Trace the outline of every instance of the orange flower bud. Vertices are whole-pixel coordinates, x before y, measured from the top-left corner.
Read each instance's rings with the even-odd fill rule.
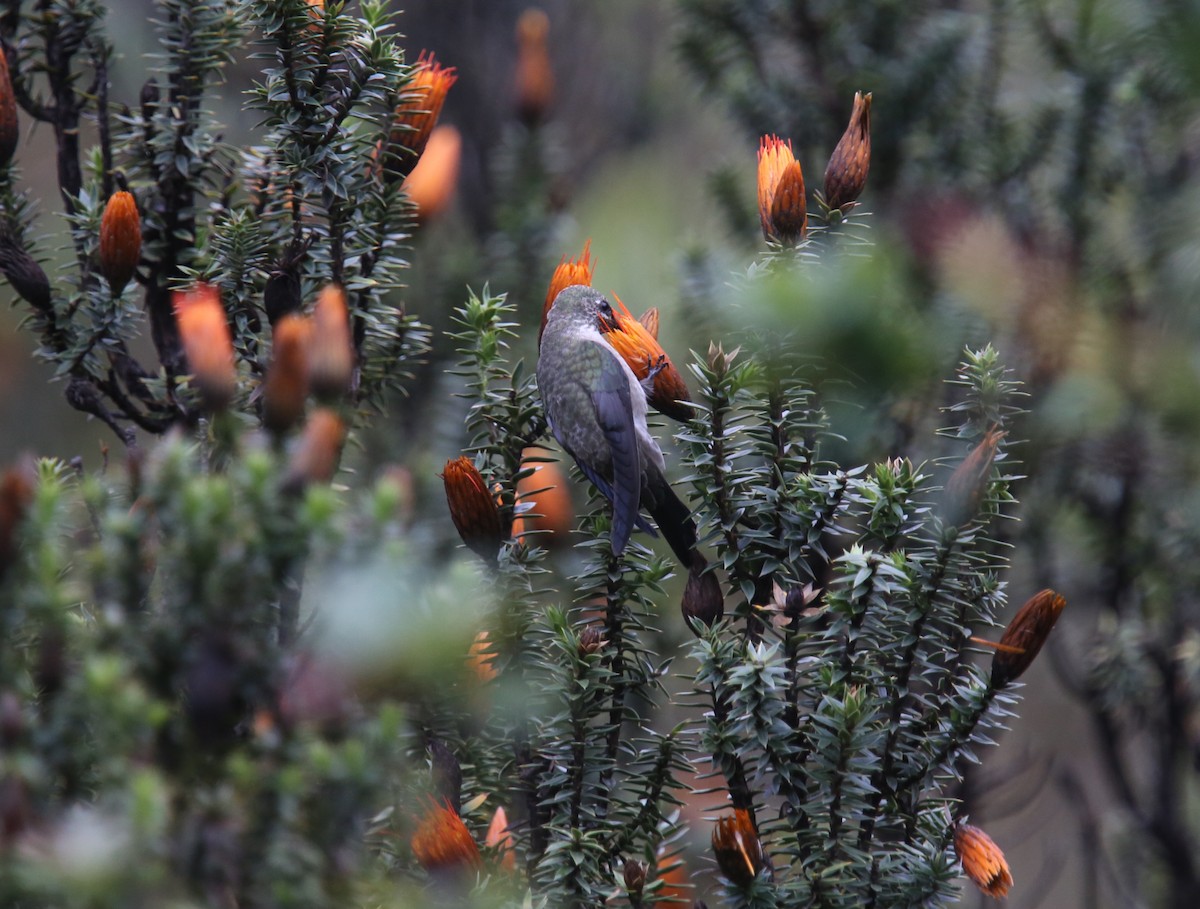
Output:
[[[595,265],[590,256],[590,239],[585,242],[581,256],[572,262],[563,256],[555,270],[548,289],[544,304],[538,338],[539,342],[544,331],[550,310],[559,293],[568,286],[577,285],[591,285]]]
[[[197,284],[190,291],[174,293],[174,309],[179,331],[189,368],[207,408],[211,411],[221,410],[228,405],[236,390],[236,369],[232,342],[227,317],[216,288],[206,284]]]
[[[471,673],[482,683],[486,684],[496,679],[498,675],[494,665],[495,655],[491,648],[489,637],[487,631],[479,631],[475,637],[469,649],[466,664]]]
[[[420,822],[410,842],[414,855],[423,868],[430,872],[458,871],[468,869],[474,870],[483,867],[479,850],[461,818],[448,804],[433,804]]]
[[[434,217],[445,209],[452,198],[457,186],[461,157],[462,140],[459,131],[452,125],[439,125],[431,133],[424,153],[403,183],[403,187],[416,208],[418,221],[422,222]]]
[[[735,885],[745,887],[752,883],[764,866],[765,862],[760,841],[749,813],[746,809],[737,808],[732,816],[726,816],[718,819],[712,835],[712,847],[722,873]]]
[[[5,53],[0,49],[0,168],[7,167],[14,155],[19,141],[19,123],[16,103]]]
[[[526,125],[534,126],[543,119],[553,99],[555,82],[547,44],[550,21],[545,12],[537,8],[529,8],[522,13],[518,20],[516,33],[518,44],[518,55],[515,76],[515,105],[518,116]]]
[[[433,129],[437,122],[448,92],[457,79],[455,68],[440,66],[433,54],[422,51],[402,101],[395,110],[383,157],[384,171],[402,179],[410,173],[425,149]]]
[[[495,498],[488,489],[479,471],[466,455],[447,462],[442,476],[451,518],[463,542],[474,552],[486,561],[494,563],[504,536],[499,509]]]
[[[567,479],[561,467],[556,462],[540,462],[527,465],[533,468],[533,473],[520,479],[517,483],[517,500],[523,505],[528,504],[532,506],[527,512],[523,512],[514,524],[513,537],[536,531],[540,532],[533,542],[543,545],[564,540],[574,527],[574,514]],[[530,459],[547,457],[550,452],[535,446],[526,449],[523,453],[523,462]]]
[[[802,172],[799,163],[795,160],[790,140],[785,142],[775,135],[761,137],[758,155],[758,199],[761,224],[765,240],[794,244],[804,239],[807,227],[806,194]]]
[[[332,410],[319,408],[311,414],[289,462],[287,479],[285,485],[288,489],[299,489],[310,483],[329,483],[336,472],[346,432],[344,421]]]
[[[1013,879],[1002,851],[986,833],[977,827],[960,823],[955,827],[954,838],[955,851],[967,876],[987,895],[998,899],[1006,896],[1013,884]]]
[[[502,806],[496,808],[485,838],[485,846],[496,851],[499,857],[499,867],[508,872],[514,872],[516,868],[516,860],[513,836],[508,824],[506,810]]]
[[[829,160],[824,176],[824,193],[826,204],[832,209],[847,211],[853,206],[865,187],[869,170],[871,145],[870,136],[870,111],[872,95],[856,92],[850,121]]]
[[[312,339],[309,351],[309,382],[314,395],[323,402],[332,403],[342,399],[350,385],[354,363],[354,354],[345,294],[341,287],[330,284],[321,289],[312,314]]]
[[[1000,443],[1007,433],[995,427],[986,432],[982,440],[957,467],[947,482],[944,491],[946,518],[951,525],[960,526],[969,521],[976,515],[987,491],[993,463]]]
[[[272,358],[265,379],[263,397],[263,423],[272,433],[281,434],[297,424],[303,418],[308,389],[308,351],[313,323],[298,314],[289,314],[278,320],[274,328]]]
[[[690,420],[694,411],[685,402],[690,401],[690,394],[682,376],[672,363],[659,343],[641,322],[634,318],[614,293],[615,310],[618,328],[605,333],[604,338],[622,357],[643,385],[654,375],[647,398],[650,404],[662,414],[680,421]]]
[[[140,258],[141,244],[140,218],[134,196],[130,192],[119,190],[110,195],[100,223],[99,246],[100,269],[108,282],[114,296],[119,296],[134,273]]]
[[[1002,688],[1019,678],[1029,667],[1043,646],[1065,605],[1065,598],[1050,589],[1044,589],[1036,594],[1025,603],[1004,631],[999,647],[993,656],[991,678],[993,688]]]

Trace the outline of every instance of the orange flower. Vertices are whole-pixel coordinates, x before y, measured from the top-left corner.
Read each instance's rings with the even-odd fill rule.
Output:
[[[807,227],[806,194],[801,167],[794,157],[790,140],[785,142],[775,135],[761,137],[758,155],[758,199],[761,223],[765,239],[794,245],[804,239]]]
[[[847,211],[853,206],[865,187],[869,170],[871,145],[870,136],[870,111],[872,95],[856,92],[850,122],[830,158],[824,176],[824,193],[826,204],[832,209]]]
[[[564,540],[574,527],[574,512],[569,492],[567,480],[560,466],[555,462],[546,461],[530,464],[524,463],[531,459],[543,459],[550,455],[548,451],[535,446],[525,449],[522,456],[522,467],[532,467],[535,472],[517,481],[517,498],[520,503],[532,505],[528,512],[523,512],[514,525],[513,536],[536,531],[542,532],[533,540],[540,545]]]
[[[685,422],[691,419],[694,411],[685,402],[690,401],[690,394],[682,376],[672,363],[659,343],[642,322],[634,318],[621,301],[613,294],[618,328],[605,333],[604,337],[622,357],[643,385],[649,378],[652,372],[656,370],[648,397],[649,403],[666,416]]]
[[[979,443],[957,467],[947,482],[944,491],[944,501],[947,521],[957,527],[969,521],[976,515],[987,491],[992,467],[999,444],[1007,434],[996,426],[987,431]]]
[[[273,433],[283,433],[299,422],[303,417],[308,388],[308,351],[312,330],[312,322],[294,312],[278,320],[274,328],[272,358],[265,378],[263,396],[263,423]]]
[[[1006,896],[1013,884],[1013,879],[1002,851],[986,833],[977,827],[960,823],[955,827],[954,838],[955,851],[967,876],[987,895],[998,899]]]
[[[422,50],[403,101],[395,109],[384,155],[384,167],[386,172],[403,179],[409,174],[424,151],[444,104],[448,91],[457,79],[455,68],[442,66],[431,53]]]
[[[536,8],[529,8],[522,13],[517,24],[518,55],[515,76],[515,88],[516,110],[519,118],[528,125],[535,125],[542,120],[553,99],[555,87],[554,76],[547,45],[550,22],[545,12]]]
[[[482,868],[482,863],[478,847],[458,814],[447,803],[432,805],[420,822],[410,842],[415,857],[425,870],[432,872]]]
[[[100,268],[115,296],[119,296],[134,273],[140,257],[141,243],[140,219],[134,195],[126,191],[119,190],[110,196],[101,219],[99,238],[99,252]]]
[[[313,324],[310,348],[309,381],[314,395],[320,400],[330,403],[341,400],[350,385],[354,363],[354,351],[351,339],[349,318],[344,290],[336,285],[330,284],[321,289],[312,314]]]
[[[285,486],[290,489],[299,489],[310,483],[329,483],[336,472],[339,458],[346,433],[344,421],[332,410],[319,408],[311,414],[289,462],[288,475]]]
[[[463,542],[474,552],[486,561],[494,563],[504,538],[499,510],[495,498],[488,489],[479,471],[468,457],[461,456],[447,462],[442,476],[451,518]]]
[[[735,885],[746,887],[758,876],[765,863],[760,841],[749,813],[746,809],[737,808],[732,816],[726,816],[718,819],[712,835],[712,846],[722,873]]]
[[[499,857],[499,867],[508,872],[514,872],[516,868],[516,861],[513,836],[508,824],[505,808],[501,807],[496,808],[485,839],[485,846],[492,849],[496,850]]]
[[[197,284],[190,291],[174,293],[174,309],[179,331],[189,368],[208,409],[214,411],[222,409],[230,402],[236,390],[236,370],[232,343],[227,317],[216,288],[206,284]]]
[[[991,682],[993,688],[1001,688],[1016,680],[1026,671],[1041,649],[1065,606],[1065,598],[1050,589],[1044,589],[1036,594],[1025,603],[1007,627],[1002,635],[999,648],[993,656]]]
[[[418,221],[423,222],[437,215],[446,208],[456,189],[461,159],[462,140],[459,131],[452,125],[439,125],[431,133],[424,153],[403,183],[403,187],[416,208]]]
[[[568,286],[577,285],[591,285],[595,263],[590,258],[590,239],[585,242],[581,256],[572,262],[564,255],[555,270],[549,286],[544,304],[538,338],[539,342],[544,331],[550,310],[559,293]]]
[[[19,125],[16,101],[13,90],[5,53],[0,49],[0,168],[4,168],[11,162],[19,141]]]
[[[495,654],[491,649],[489,634],[485,631],[479,631],[475,637],[469,649],[466,662],[467,667],[480,682],[486,684],[498,678],[498,673],[494,665],[495,659]]]

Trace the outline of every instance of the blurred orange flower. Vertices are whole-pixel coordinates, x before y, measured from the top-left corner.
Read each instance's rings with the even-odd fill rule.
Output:
[[[761,225],[765,239],[793,245],[803,240],[807,229],[806,191],[801,167],[794,157],[790,140],[786,142],[774,135],[761,137],[758,155],[758,199]]]
[[[264,425],[273,433],[284,433],[303,418],[308,389],[308,350],[313,326],[310,320],[293,312],[279,319],[274,326],[272,356],[264,382],[262,412]]]
[[[210,411],[217,411],[228,405],[236,390],[236,369],[232,341],[226,314],[216,288],[206,284],[198,284],[188,291],[176,291],[173,296],[175,316],[188,365],[206,406]]]
[[[513,836],[508,824],[506,810],[502,806],[496,808],[485,839],[485,847],[497,850],[500,868],[508,872],[516,871],[516,861]]]
[[[496,654],[492,653],[488,632],[480,631],[476,635],[468,651],[466,665],[473,675],[482,683],[486,684],[496,679],[498,674],[494,664]]]
[[[336,472],[346,429],[343,421],[334,411],[320,407],[311,414],[289,462],[288,475],[286,484],[288,488],[298,489],[309,483],[329,483]]]
[[[982,829],[966,824],[957,824],[954,834],[954,848],[966,874],[986,895],[999,899],[1006,896],[1013,884],[1013,879],[1003,853],[994,841]]]
[[[559,293],[568,286],[577,285],[591,285],[595,263],[590,259],[590,239],[585,242],[581,255],[575,260],[568,260],[564,254],[555,270],[549,285],[544,304],[538,336],[539,343],[547,321],[549,312]]]
[[[403,183],[404,189],[416,208],[417,221],[422,222],[436,216],[446,208],[456,191],[461,160],[462,139],[458,129],[451,125],[439,125],[431,133],[424,153]]]
[[[460,870],[466,868],[474,870],[482,867],[480,851],[461,818],[448,804],[432,804],[421,820],[409,843],[418,862],[428,871]]]
[[[547,450],[534,446],[525,449],[522,455],[522,467],[531,467],[534,472],[517,481],[517,499],[520,504],[532,506],[527,512],[523,512],[514,523],[513,537],[535,531],[541,531],[531,542],[543,546],[564,540],[573,528],[575,515],[569,492],[567,478],[558,462],[543,460],[552,454]],[[534,463],[525,463],[531,459],[539,459]]]
[[[553,99],[555,83],[547,42],[550,25],[549,17],[542,9],[528,8],[518,18],[516,33],[518,44],[518,52],[515,76],[515,99],[517,115],[527,125],[535,125],[543,119]]]
[[[354,352],[345,293],[341,287],[330,283],[320,290],[312,315],[312,338],[309,350],[309,382],[314,394],[318,399],[328,403],[337,402],[344,396],[351,382],[354,364]]]

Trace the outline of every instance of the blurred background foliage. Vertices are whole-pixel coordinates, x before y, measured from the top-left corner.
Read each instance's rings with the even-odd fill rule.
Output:
[[[934,457],[951,453],[928,445],[949,375],[965,343],[993,342],[1024,383],[1026,413],[1011,429],[1010,457],[1020,465],[1018,518],[996,529],[1012,547],[1012,589],[1058,588],[1071,603],[1046,659],[1031,670],[1020,724],[964,783],[960,796],[1006,850],[1019,879],[1011,906],[1194,906],[1200,895],[1200,578],[1194,564],[1200,533],[1197,438],[1200,428],[1200,322],[1193,310],[1200,283],[1200,68],[1200,6],[1192,0],[984,0],[829,4],[810,0],[616,0],[610,3],[546,2],[554,98],[534,114],[514,102],[521,1],[410,3],[399,21],[408,59],[427,47],[460,73],[441,118],[462,135],[457,189],[448,207],[427,217],[412,238],[404,301],[433,331],[433,351],[386,418],[362,430],[346,460],[354,486],[377,490],[343,511],[309,492],[318,551],[341,563],[334,526],[398,515],[406,534],[381,543],[449,560],[455,542],[436,472],[464,447],[468,402],[449,403],[465,386],[446,372],[454,344],[445,337],[468,286],[507,293],[519,326],[513,348],[531,363],[544,288],[555,263],[591,239],[598,288],[616,291],[635,313],[659,306],[663,344],[676,359],[730,330],[734,304],[746,305],[745,266],[763,246],[754,215],[754,149],[765,132],[792,139],[812,189],[845,124],[854,90],[872,91],[872,171],[864,199],[871,243],[837,267],[813,266],[798,279],[755,282],[747,309],[772,327],[786,326],[826,372],[824,398],[840,435],[829,455],[847,466],[895,456]],[[0,453],[7,464],[28,451],[98,466],[116,438],[66,405],[48,366],[35,362],[16,307],[0,340]],[[129,840],[111,835],[101,808],[74,821],[51,853],[103,891],[142,848],[152,848],[165,810],[152,769],[126,783],[140,825]],[[368,570],[333,575],[328,588],[359,607],[336,614],[330,640],[403,641],[400,618],[354,587],[429,586],[414,573],[394,578],[377,553],[353,554]],[[329,786],[369,786],[385,773],[390,715],[371,719],[370,756],[284,738]],[[143,80],[142,56],[155,46],[150,3],[125,2],[109,35],[120,57],[113,63],[111,98],[135,100]],[[38,230],[67,238],[56,204],[52,131],[24,125],[18,159],[42,206]],[[223,799],[253,799],[259,769],[241,767],[244,787],[194,811],[196,856],[221,856],[229,836]],[[217,113],[229,142],[240,144],[259,118],[236,92],[224,92]],[[231,491],[195,490],[194,499],[230,509],[264,482],[250,463]],[[203,715],[163,721],[161,747],[184,753]],[[219,676],[227,642],[212,639],[198,649],[197,665],[170,671]],[[121,698],[104,684],[122,674],[103,665],[85,668],[95,697]],[[290,823],[342,823],[312,804],[296,808]],[[239,56],[228,72],[229,86],[248,86],[255,64]],[[302,783],[283,779],[283,805],[302,802]],[[405,685],[384,658],[380,687]],[[63,872],[53,861],[30,869],[48,880]],[[436,662],[437,647],[402,653]],[[72,847],[95,865],[69,863]],[[447,592],[446,609],[467,599]]]

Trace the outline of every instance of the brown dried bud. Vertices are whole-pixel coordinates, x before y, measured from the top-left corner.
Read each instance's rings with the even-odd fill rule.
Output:
[[[298,490],[311,483],[329,483],[336,472],[347,428],[340,416],[331,410],[320,407],[311,414],[289,462],[285,488],[292,490]]]
[[[623,868],[623,879],[627,892],[634,898],[640,897],[645,887],[648,871],[648,865],[644,862],[634,859],[626,859]]]
[[[870,111],[872,94],[856,92],[850,121],[829,160],[824,177],[824,193],[826,204],[832,209],[847,211],[853,206],[865,187],[869,170],[871,146],[870,133]]]
[[[1018,679],[1030,666],[1047,639],[1065,605],[1065,598],[1050,589],[1044,589],[1036,594],[1025,603],[1004,631],[1000,643],[1001,647],[994,654],[992,663],[991,684],[993,688],[999,689]]]
[[[0,694],[0,746],[7,750],[13,747],[23,736],[27,727],[21,700],[14,691],[6,690]]]
[[[659,311],[657,307],[652,307],[644,312],[638,320],[646,329],[649,334],[657,340],[659,332]]]
[[[487,487],[479,471],[468,457],[462,456],[447,462],[442,476],[451,518],[463,542],[474,552],[489,563],[494,563],[504,537],[499,509],[495,498]]]
[[[961,822],[954,829],[954,847],[965,873],[983,893],[996,899],[1005,898],[1013,884],[1013,879],[1003,853],[993,840],[982,829]]]
[[[749,886],[758,875],[765,863],[761,845],[752,819],[746,809],[736,808],[733,815],[718,819],[712,835],[712,847],[721,871],[730,882],[741,887]]]
[[[559,293],[568,286],[577,285],[591,285],[595,263],[590,259],[590,239],[585,242],[581,255],[575,260],[568,260],[564,254],[552,276],[544,303],[538,337],[539,343],[547,322],[549,312]]]
[[[142,241],[140,219],[135,198],[130,192],[119,190],[110,195],[100,223],[99,248],[100,270],[108,282],[114,296],[119,296],[128,282],[133,276],[139,261]]]
[[[702,632],[700,624],[710,628],[722,619],[724,614],[724,597],[715,571],[705,571],[708,562],[697,552],[690,567],[681,603],[681,608],[685,622],[693,633],[700,637]]]
[[[0,481],[0,581],[2,581],[16,557],[18,531],[33,499],[32,471],[25,467],[8,467]]]
[[[354,349],[352,344],[348,312],[344,290],[335,285],[327,285],[320,292],[312,314],[313,326],[309,357],[309,384],[317,399],[325,403],[335,403],[343,397],[350,385],[354,364]]]
[[[23,778],[14,773],[9,773],[0,779],[0,848],[6,848],[20,837],[30,825],[33,817],[33,812],[27,786]]]
[[[264,307],[269,323],[273,325],[286,315],[296,312],[301,308],[302,302],[300,280],[297,271],[297,263],[286,263],[271,273],[265,285],[263,299]]]
[[[604,633],[600,628],[594,625],[589,625],[580,632],[578,649],[580,656],[594,655],[602,649],[607,643]]]
[[[227,317],[216,288],[206,284],[197,284],[190,291],[174,293],[174,310],[188,365],[206,406],[211,411],[218,411],[227,406],[232,399],[237,387],[234,353]]]
[[[17,106],[5,53],[0,48],[0,168],[6,168],[14,156],[19,140],[19,125]]]
[[[945,515],[948,523],[955,526],[961,526],[975,517],[988,489],[992,467],[999,445],[1007,433],[995,427],[986,432],[982,440],[957,467],[947,482],[944,491]]]
[[[0,270],[16,292],[36,309],[44,313],[51,309],[51,288],[45,272],[37,263],[10,235],[0,235]]]
[[[542,121],[553,99],[555,88],[555,82],[547,42],[550,25],[549,17],[540,8],[529,8],[522,13],[518,20],[516,33],[518,44],[518,54],[515,75],[515,107],[519,119],[528,126],[534,126]]]
[[[313,323],[298,314],[291,314],[279,320],[274,329],[272,357],[264,383],[262,412],[264,426],[273,433],[282,434],[300,422],[303,417],[308,390],[308,351]]]
[[[427,872],[455,872],[482,868],[482,860],[477,846],[459,815],[446,804],[433,804],[421,820],[410,842],[415,857]]]

